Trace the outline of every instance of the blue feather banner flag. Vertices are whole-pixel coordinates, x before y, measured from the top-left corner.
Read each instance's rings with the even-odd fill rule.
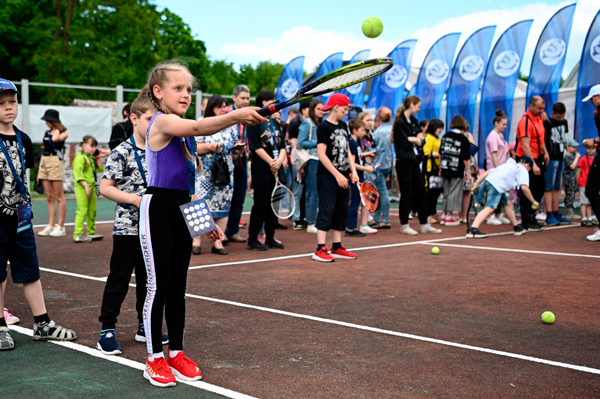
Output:
[[[412,57],[416,41],[411,39],[401,43],[387,55],[394,61],[394,67],[385,73],[374,78],[372,84],[367,104],[367,108],[376,110],[384,106],[389,108],[393,115],[397,108],[401,103],[404,97],[405,86],[409,76]]]
[[[313,81],[333,71],[342,67],[343,63],[343,52],[339,52],[331,55],[324,60],[320,65],[314,77]],[[326,105],[328,98],[334,93],[330,93],[325,95],[317,97],[316,98],[321,100]]]
[[[451,66],[455,55],[460,33],[452,33],[444,36],[437,40],[430,49],[422,65],[417,82],[413,93],[421,98],[421,109],[417,115],[418,119],[426,119],[439,118],[442,103],[447,87],[451,71]]]
[[[576,5],[572,4],[561,9],[549,20],[541,34],[537,44],[532,62],[528,81],[526,105],[535,94],[540,96],[545,100],[546,106],[545,110],[550,115],[553,104],[558,101],[558,94],[571,31],[572,23]]]
[[[302,86],[303,76],[303,67],[305,58],[303,55],[295,58],[286,65],[280,76],[276,92],[276,100],[283,102],[293,97]],[[287,120],[288,112],[288,108],[284,108],[281,112],[281,120]]]
[[[488,62],[488,58],[496,26],[489,26],[480,29],[473,33],[467,40],[462,47],[454,64],[447,95],[446,120],[446,126],[449,126],[451,119],[457,114],[462,115],[472,128],[475,126],[475,116],[477,97],[480,90],[484,72]]]
[[[364,95],[366,87],[366,82],[362,82],[343,89],[339,92],[349,97],[351,106],[357,106],[363,108],[364,104]],[[363,61],[367,60],[369,56],[370,50],[362,50],[354,55],[350,61],[349,65]]]
[[[598,133],[594,122],[593,113],[595,108],[591,102],[581,102],[588,94],[591,87],[600,83],[600,10],[596,15],[589,29],[584,45],[580,62],[576,99],[575,140],[581,140],[596,137]]]
[[[485,159],[485,142],[493,127],[493,121],[496,109],[501,109],[508,118],[508,126],[512,125],[510,119],[512,112],[514,96],[525,47],[531,26],[533,20],[524,20],[509,27],[501,36],[493,48],[485,73],[480,104],[479,125],[479,150],[478,163],[481,168]],[[505,134],[507,141],[510,132],[506,129]]]

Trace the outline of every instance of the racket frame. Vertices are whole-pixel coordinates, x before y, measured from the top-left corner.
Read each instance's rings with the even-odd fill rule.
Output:
[[[295,205],[295,198],[293,192],[286,186],[282,184],[277,176],[275,175],[276,183],[271,195],[271,208],[276,217],[280,219],[288,219],[294,215],[296,203]],[[290,199],[290,205],[291,209],[288,216],[281,216],[275,211],[275,207],[273,205],[273,198],[276,192],[279,187],[281,187],[286,190],[289,194],[291,198]]]

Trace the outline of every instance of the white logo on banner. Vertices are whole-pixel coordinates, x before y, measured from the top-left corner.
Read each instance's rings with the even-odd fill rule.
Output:
[[[484,65],[484,61],[480,56],[476,55],[472,55],[464,58],[459,67],[459,73],[462,78],[467,81],[472,81],[476,79],[483,73]]]
[[[296,79],[291,78],[287,78],[283,83],[281,89],[283,97],[287,99],[291,98],[296,94],[299,89],[299,85]]]
[[[426,77],[429,82],[433,84],[440,84],[446,80],[449,74],[449,65],[445,61],[437,59],[431,62],[427,65],[426,70]]]
[[[359,93],[362,89],[365,82],[363,82],[347,87],[346,89],[350,94],[355,95]]]
[[[566,51],[566,44],[563,40],[556,38],[547,40],[543,43],[540,49],[540,58],[543,63],[548,66],[553,66],[557,64],[565,55]]]
[[[518,71],[520,64],[520,57],[516,52],[508,50],[510,51],[504,51],[499,54],[494,61],[494,69],[497,75],[504,77],[508,77],[512,75]]]
[[[590,52],[591,58],[596,62],[600,64],[600,36],[597,36],[592,42]]]
[[[390,87],[395,89],[403,85],[407,81],[408,77],[408,73],[406,69],[402,66],[398,65],[394,65],[392,69],[385,73],[384,78],[386,84]]]

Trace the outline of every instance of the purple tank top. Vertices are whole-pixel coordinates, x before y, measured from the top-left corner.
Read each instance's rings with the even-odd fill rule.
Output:
[[[178,137],[174,136],[165,147],[160,150],[156,151],[150,148],[148,138],[150,129],[155,119],[164,113],[158,111],[150,121],[146,133],[146,162],[149,180],[148,186],[161,188],[183,190],[188,191],[190,183],[186,158],[182,146],[183,139]],[[184,138],[190,143],[189,138]]]

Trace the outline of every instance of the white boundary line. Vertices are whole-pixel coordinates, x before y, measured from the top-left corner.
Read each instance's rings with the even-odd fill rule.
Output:
[[[51,343],[64,347],[115,363],[119,364],[142,371],[145,367],[145,364],[128,359],[124,357],[107,355],[102,353],[96,349],[72,342],[60,341],[48,341]],[[189,382],[177,379],[177,383],[182,383],[211,392],[215,393],[234,399],[255,399],[255,397],[250,396],[208,383],[200,381]],[[32,336],[33,330],[23,327],[11,325],[9,329],[30,337]]]
[[[431,242],[430,245],[432,244],[442,246],[461,248],[470,249],[474,249],[494,251],[512,252],[530,254],[537,254],[546,255],[561,256],[574,257],[593,258],[600,259],[600,256],[596,255],[570,253],[550,252],[544,251],[526,250],[514,249],[498,248],[478,246],[462,245],[441,243]],[[428,244],[426,243],[418,243],[421,244]]]

